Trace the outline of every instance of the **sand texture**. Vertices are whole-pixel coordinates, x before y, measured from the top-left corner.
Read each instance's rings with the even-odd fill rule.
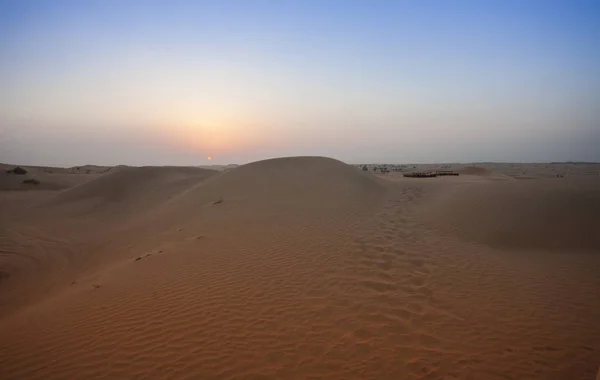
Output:
[[[402,173],[376,174],[328,158],[300,157],[269,160],[228,168],[128,167],[29,168],[23,177],[5,171],[15,166],[1,165],[0,186],[0,379],[539,379],[594,379],[600,364],[600,164],[476,164],[443,166],[460,172],[460,176],[429,178],[403,178]],[[410,170],[433,170],[440,165],[410,165]],[[23,184],[26,178],[36,178],[40,184]]]

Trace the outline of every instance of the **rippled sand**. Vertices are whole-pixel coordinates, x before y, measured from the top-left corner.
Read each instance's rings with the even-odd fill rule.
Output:
[[[593,379],[600,363],[600,181],[599,165],[455,165],[461,176],[415,179],[393,173],[380,177],[329,158],[299,157],[263,161],[220,172],[207,169],[167,167],[129,168],[83,167],[76,169],[31,168],[29,175],[41,179],[39,187],[26,187],[12,175],[0,176],[0,375],[2,379],[164,378],[227,379]]]

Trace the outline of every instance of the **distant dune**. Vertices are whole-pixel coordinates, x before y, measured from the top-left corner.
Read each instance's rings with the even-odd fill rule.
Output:
[[[460,173],[468,175],[472,175],[485,176],[489,175],[493,172],[490,170],[482,167],[472,166],[468,166],[459,171],[461,172]]]
[[[218,173],[212,170],[187,167],[125,167],[116,169],[91,181],[64,191],[48,200],[48,205],[61,206],[76,204],[90,208],[89,212],[110,212],[120,214],[127,212],[143,211],[139,208],[152,208],[181,192]],[[132,205],[139,209],[131,210]]]
[[[458,187],[445,189],[425,206],[428,218],[435,223],[456,232],[466,238],[500,248],[517,249],[586,250],[600,252],[600,211],[600,194],[597,180],[579,179],[563,180],[547,179],[535,181],[509,181],[501,183],[487,183],[467,188]]]
[[[57,168],[23,167],[27,172],[25,175],[16,175],[8,172],[18,166],[14,166],[0,164],[0,191],[33,190],[59,190],[71,187],[84,182],[94,177],[94,173],[84,173],[92,175],[72,175],[69,169]],[[40,182],[36,185],[24,183],[25,179],[35,179]]]
[[[251,379],[591,379],[598,371],[600,348],[600,235],[600,178],[595,165],[485,164],[410,165],[410,170],[456,169],[461,176],[429,178],[404,178],[401,172],[380,175],[324,157],[289,157],[224,168],[172,167],[77,167],[68,169],[28,167],[24,177],[6,173],[12,166],[4,165],[0,184],[0,379],[130,378]],[[21,186],[23,178],[38,178],[37,189]]]

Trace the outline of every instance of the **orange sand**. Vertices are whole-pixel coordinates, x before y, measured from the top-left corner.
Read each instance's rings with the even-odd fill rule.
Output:
[[[31,168],[25,177],[0,174],[0,379],[170,378],[185,379],[591,379],[597,374],[600,356],[600,165],[491,164],[453,165],[461,176],[424,179],[403,178],[401,172],[378,176],[331,159],[306,157],[269,160],[220,171],[198,168],[116,168],[82,167],[74,169]],[[21,186],[22,178],[40,178],[40,185]],[[436,169],[431,165],[420,165],[417,170]]]

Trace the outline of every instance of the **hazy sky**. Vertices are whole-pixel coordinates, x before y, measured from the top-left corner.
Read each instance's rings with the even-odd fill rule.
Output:
[[[52,1],[0,0],[0,162],[70,166],[83,164],[188,165],[215,163],[240,163],[284,155],[326,155],[350,162],[399,162],[538,161],[579,160],[600,161],[600,1],[504,0],[322,1],[174,1],[94,0]]]

